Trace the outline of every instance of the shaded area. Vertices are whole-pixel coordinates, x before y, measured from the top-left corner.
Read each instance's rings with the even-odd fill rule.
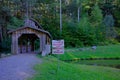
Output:
[[[107,60],[102,59],[100,60],[77,60],[65,61],[66,62],[78,64],[83,64],[88,65],[99,66],[103,66],[116,68],[120,69],[120,60],[115,59],[113,60],[114,59],[109,60],[111,59]]]
[[[38,37],[36,36],[38,35],[32,34],[22,34],[18,39],[19,48],[19,52],[22,53],[35,52],[35,50],[39,49],[40,45],[37,44],[40,44],[40,41]]]

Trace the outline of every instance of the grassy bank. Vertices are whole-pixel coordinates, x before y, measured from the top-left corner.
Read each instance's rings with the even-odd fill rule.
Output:
[[[84,60],[80,61],[79,62],[77,61],[72,63],[86,64],[95,64],[98,65],[96,64],[101,65],[107,65],[105,66],[110,65],[120,65],[120,60]]]
[[[61,62],[63,61],[57,61],[57,59],[51,56],[43,58],[43,63],[41,64],[39,64],[35,66],[35,70],[37,71],[36,75],[34,75],[34,77],[29,80],[119,80],[120,76],[120,71],[119,69],[104,67],[93,66],[83,65],[69,63]],[[57,73],[57,63],[59,62],[59,69]]]
[[[110,45],[108,46],[99,46],[94,50],[90,48],[92,47],[84,48],[75,48],[67,49],[65,50],[65,54],[60,55],[60,60],[69,60],[74,59],[81,58],[85,59],[83,58],[117,58],[115,57],[119,58],[118,57],[120,58],[120,45]]]
[[[103,66],[112,67],[120,69],[120,60],[80,60],[78,61],[71,61],[70,63],[83,64],[97,66]]]

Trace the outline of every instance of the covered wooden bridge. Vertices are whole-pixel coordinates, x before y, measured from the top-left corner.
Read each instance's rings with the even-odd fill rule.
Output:
[[[45,55],[50,53],[51,51],[51,37],[50,33],[44,30],[35,20],[31,19],[26,19],[23,27],[21,27],[15,30],[9,32],[10,35],[11,33],[12,41],[11,47],[11,51],[13,54],[28,53],[42,53],[42,56],[46,56]]]

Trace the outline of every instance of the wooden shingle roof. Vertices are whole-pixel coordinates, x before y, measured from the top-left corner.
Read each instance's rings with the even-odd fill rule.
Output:
[[[37,31],[42,32],[46,34],[51,38],[52,37],[49,32],[44,30],[39,24],[38,22],[33,19],[29,19],[30,22],[32,21],[32,23],[27,22],[25,22],[24,26],[18,28],[14,30],[9,31],[8,34],[11,34],[16,31],[22,30],[26,28],[29,28]],[[32,25],[31,26],[31,24],[32,24]]]

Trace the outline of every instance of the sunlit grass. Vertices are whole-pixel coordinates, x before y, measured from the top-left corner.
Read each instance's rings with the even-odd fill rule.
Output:
[[[87,58],[117,58],[115,57],[119,58],[118,57],[120,58],[120,45],[110,45],[108,46],[98,46],[96,49],[96,50],[91,49],[90,47],[88,48],[83,48],[83,50],[80,50],[80,48],[75,48],[67,49],[65,50],[65,54],[59,55],[60,59],[63,60],[69,60],[77,58],[84,58],[82,59]]]
[[[100,46],[95,50],[90,49],[92,48],[84,48],[84,50],[79,50],[79,48],[75,48],[67,49],[65,50],[65,54],[59,55],[59,59],[61,59],[58,61],[58,59],[52,56],[44,57],[43,59],[43,63],[41,64],[37,64],[35,67],[36,72],[37,72],[34,76],[34,77],[29,80],[119,80],[120,76],[120,69],[113,68],[100,66],[96,66],[96,63],[98,65],[119,65],[120,60],[88,60],[76,61],[77,64],[74,63],[76,62],[71,63],[73,62],[68,63],[61,61],[60,60],[68,60],[82,58],[82,59],[85,58],[116,58],[120,57],[120,45],[112,45],[110,46]],[[84,65],[86,64],[95,64],[95,65],[89,66],[91,65]],[[59,64],[59,68],[58,70],[58,66]],[[78,64],[79,63],[81,64]]]
[[[61,61],[59,61],[55,58],[51,56],[43,58],[43,63],[41,64],[36,65],[35,68],[35,69],[37,72],[34,76],[34,77],[29,80],[119,80],[120,76],[120,71],[119,69],[104,67],[93,66],[83,65],[74,64],[70,63],[66,63]],[[59,68],[57,72],[58,64],[59,62]]]

